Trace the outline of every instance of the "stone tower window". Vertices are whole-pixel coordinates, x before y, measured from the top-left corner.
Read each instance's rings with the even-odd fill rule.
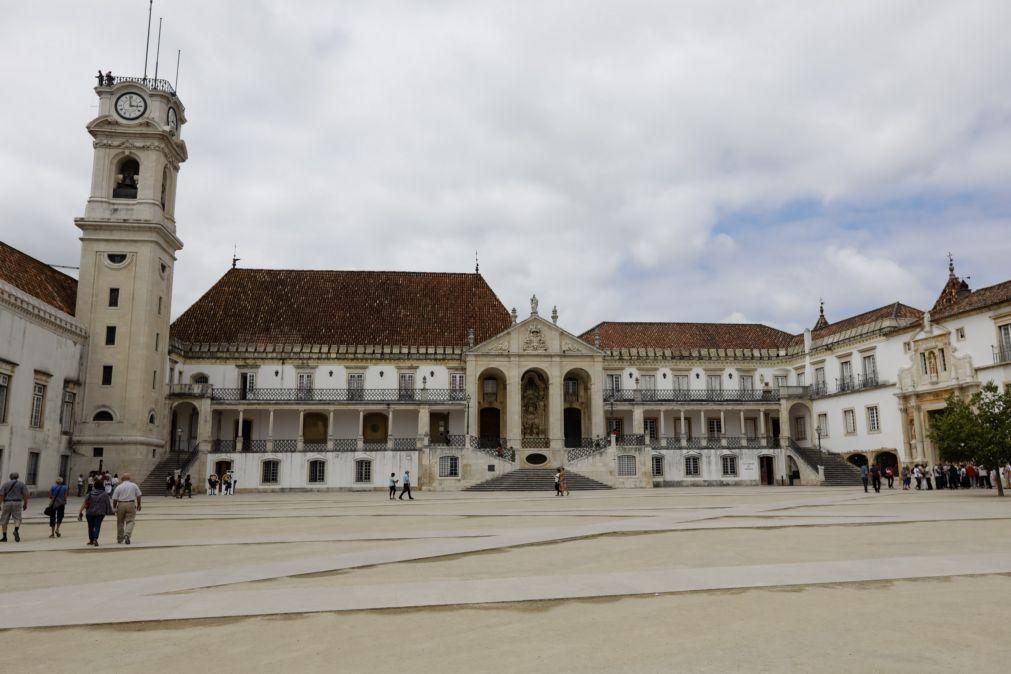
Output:
[[[112,194],[113,198],[136,199],[138,193],[139,173],[140,169],[138,161],[131,157],[125,157],[119,164],[116,171],[115,180],[116,184]]]

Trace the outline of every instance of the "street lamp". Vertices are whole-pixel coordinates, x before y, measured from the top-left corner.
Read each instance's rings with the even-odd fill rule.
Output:
[[[821,442],[821,438],[823,433],[823,429],[819,423],[815,429],[817,437],[818,443],[818,449],[820,453],[822,450]]]
[[[182,427],[177,427],[176,436],[176,444],[175,448],[177,452],[182,450],[181,443],[181,439],[183,431]]]

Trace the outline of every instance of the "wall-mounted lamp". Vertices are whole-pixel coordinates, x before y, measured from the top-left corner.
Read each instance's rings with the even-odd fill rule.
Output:
[[[700,373],[697,372],[695,373],[696,379],[700,379]]]
[[[632,379],[634,375],[633,374],[632,372],[629,372],[629,378]]]
[[[333,370],[330,370],[328,374],[329,374],[329,377],[332,377],[333,375]]]
[[[379,376],[382,378],[384,375],[384,371],[382,370],[379,371]]]
[[[423,376],[422,380],[423,388],[426,388],[427,384],[427,376]]]
[[[275,370],[274,375],[276,377],[280,376],[279,375],[279,370]]]
[[[732,380],[733,378],[733,373],[731,372],[732,373],[728,373],[728,379]]]
[[[667,378],[667,373],[665,372],[662,373],[662,378],[665,379]]]

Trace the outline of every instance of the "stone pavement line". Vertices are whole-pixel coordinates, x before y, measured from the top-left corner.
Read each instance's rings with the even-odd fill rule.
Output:
[[[616,533],[671,530],[678,525],[716,518],[729,514],[760,516],[763,512],[787,505],[781,502],[773,504],[746,504],[721,509],[714,513],[703,507],[692,513],[665,513],[661,515],[571,527],[554,527],[539,529],[515,529],[506,534],[480,539],[423,542],[401,548],[388,548],[309,556],[303,558],[242,566],[223,566],[205,570],[5,593],[0,595],[0,603],[9,608],[31,608],[64,601],[67,596],[74,596],[76,606],[91,606],[93,601],[103,601],[109,596],[127,594],[139,598],[160,594],[265,580],[281,577],[334,571],[350,568],[433,558]],[[854,500],[851,494],[837,495],[793,501],[798,505],[826,505]]]
[[[749,588],[777,587],[1006,573],[1011,572],[1011,552],[964,555],[916,556],[837,561],[692,568],[672,567],[648,571],[382,584],[350,587],[227,591],[222,593],[148,596],[142,602],[123,602],[112,615],[100,617],[102,624],[323,612],[410,608],[642,595]],[[52,611],[48,605],[0,613],[0,629],[31,628],[97,624],[93,608],[74,601],[61,606],[61,611]]]

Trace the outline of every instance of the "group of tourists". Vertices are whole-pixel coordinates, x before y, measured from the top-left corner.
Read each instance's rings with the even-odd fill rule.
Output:
[[[925,463],[902,467],[898,474],[902,490],[966,489],[977,488],[993,489],[995,483],[1003,479],[1005,486],[1011,490],[1011,462],[1007,463],[1000,471],[969,463],[946,463],[931,466]],[[880,492],[883,477],[889,489],[893,489],[896,478],[895,468],[891,466],[880,467],[875,464],[870,466],[865,465],[860,468],[861,478],[865,492],[868,492],[868,483],[876,492]]]
[[[398,500],[403,500],[405,493],[410,500],[414,500],[411,491],[411,479],[409,470],[405,470],[403,474],[401,490]],[[389,480],[389,500],[393,500],[396,496],[398,480],[395,473],[391,472]]]
[[[77,497],[81,497],[85,494],[91,491],[96,481],[101,481],[105,490],[111,495],[113,490],[120,484],[121,480],[118,473],[111,473],[107,470],[102,471],[90,471],[87,478],[82,474],[79,474],[76,482],[77,492]]]
[[[166,477],[166,482],[165,497],[171,496],[180,499],[184,497],[192,498],[192,492],[193,488],[192,481],[190,474],[186,474],[185,477],[177,477],[173,472]]]
[[[105,474],[96,473],[87,480],[89,488],[78,514],[78,522],[87,519],[88,527],[88,545],[97,547],[103,520],[107,516],[115,514],[117,519],[117,543],[130,545],[137,512],[141,511],[141,489],[130,480],[128,473],[116,478],[117,486],[113,489],[105,481]],[[21,541],[20,529],[24,512],[28,509],[29,493],[27,485],[19,479],[19,473],[12,472],[7,481],[0,485],[0,498],[2,505],[0,516],[1,542],[8,542],[8,526],[13,523],[13,535],[15,543]],[[50,538],[62,537],[60,529],[64,519],[69,490],[62,477],[58,477],[48,491],[49,499],[43,513],[49,517]],[[81,474],[78,479],[79,486],[83,486],[85,478]]]
[[[207,479],[208,491],[208,495],[212,496],[217,495],[233,495],[237,481],[230,472],[227,472],[219,479],[218,475],[213,473],[209,475]]]

